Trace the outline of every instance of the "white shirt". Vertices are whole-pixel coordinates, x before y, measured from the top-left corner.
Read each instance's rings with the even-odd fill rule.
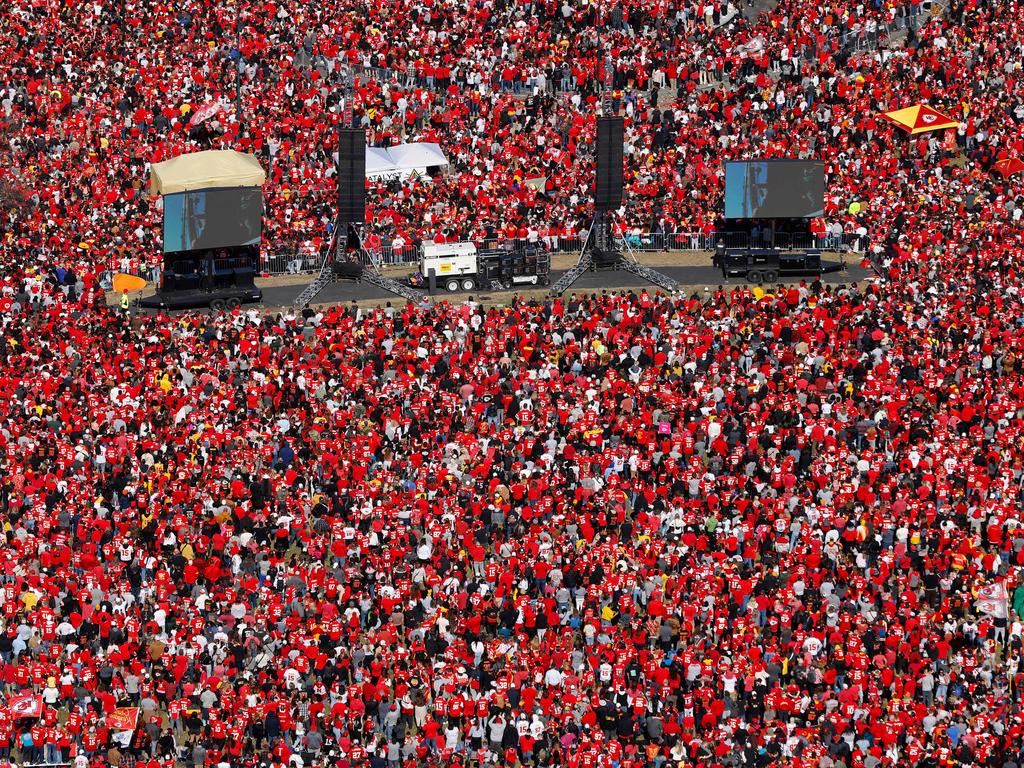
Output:
[[[544,678],[545,684],[552,686],[560,686],[562,682],[563,676],[559,670],[552,668],[547,671]]]

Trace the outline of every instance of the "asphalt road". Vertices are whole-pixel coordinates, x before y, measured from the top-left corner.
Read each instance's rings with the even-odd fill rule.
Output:
[[[353,301],[391,301],[394,305],[403,302],[402,298],[365,282],[357,284],[350,281],[340,281],[328,285],[314,300],[313,304],[341,304]],[[632,273],[617,271],[590,271],[581,276],[567,293],[593,292],[597,291],[650,286],[653,292],[656,288]],[[658,267],[658,271],[674,279],[689,289],[696,287],[745,284],[742,278],[723,279],[721,271],[708,264],[708,266]],[[306,285],[290,285],[263,288],[263,306],[271,309],[291,306]],[[870,276],[870,272],[856,263],[848,263],[846,271],[829,273],[822,276],[824,282],[832,284],[850,283],[862,280]],[[512,292],[476,294],[493,299],[512,295]],[[797,283],[802,279],[811,278],[792,277],[779,280],[784,283]],[[560,270],[553,270],[551,277],[552,285],[564,272]],[[450,296],[457,297],[465,294],[449,294],[442,292],[437,295],[438,300]],[[534,290],[531,285],[522,288]]]

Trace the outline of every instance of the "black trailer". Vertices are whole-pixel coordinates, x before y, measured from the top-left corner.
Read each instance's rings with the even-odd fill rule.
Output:
[[[234,308],[246,303],[262,301],[262,292],[255,284],[258,250],[249,245],[235,248],[167,254],[156,294],[139,301],[139,307],[157,309],[175,309],[207,307],[217,310]]]
[[[745,277],[748,282],[757,284],[777,282],[782,276],[819,276],[826,273],[840,271],[846,267],[842,262],[830,263],[823,262],[819,249],[785,251],[776,249],[730,248],[719,247],[716,251],[713,260],[713,265],[721,269],[724,277]]]
[[[248,291],[236,287],[228,289],[205,291],[172,291],[162,292],[140,300],[138,305],[142,308],[172,310],[209,307],[214,310],[231,310],[244,304],[263,301],[261,289],[254,287]]]

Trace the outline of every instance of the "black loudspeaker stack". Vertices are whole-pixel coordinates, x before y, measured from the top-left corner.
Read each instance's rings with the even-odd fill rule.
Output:
[[[365,219],[365,133],[364,129],[344,128],[339,130],[339,166],[338,181],[339,215],[340,224],[362,224]]]
[[[597,117],[596,178],[594,193],[595,211],[609,211],[617,209],[621,205],[623,192],[623,158],[624,136],[624,118],[620,116]]]

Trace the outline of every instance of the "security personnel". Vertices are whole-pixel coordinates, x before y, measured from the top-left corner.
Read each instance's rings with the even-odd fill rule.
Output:
[[[124,291],[121,296],[120,301],[120,307],[122,311],[125,315],[129,314],[130,308],[130,302],[128,292]]]

